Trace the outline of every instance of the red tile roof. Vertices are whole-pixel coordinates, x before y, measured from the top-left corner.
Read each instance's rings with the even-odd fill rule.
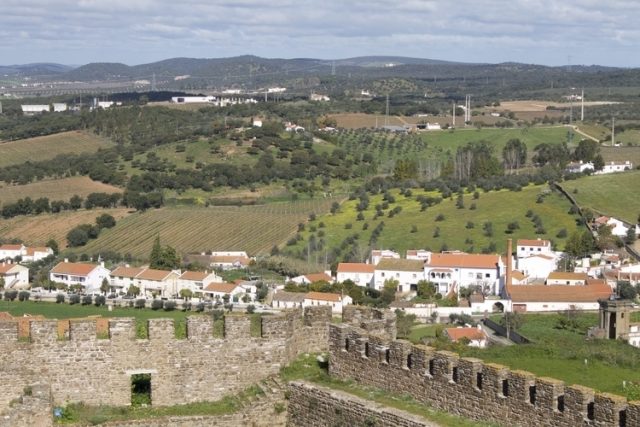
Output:
[[[144,270],[144,268],[131,267],[123,266],[119,266],[109,274],[113,277],[121,277],[134,278]]]
[[[237,286],[236,284],[230,283],[211,283],[203,290],[213,292],[224,293],[228,294],[232,292]]]
[[[198,281],[202,281],[207,277],[213,273],[194,271],[185,271],[180,277],[180,279],[185,280]]]
[[[0,274],[4,274],[8,272],[15,267],[19,265],[17,264],[7,263],[3,263],[1,264],[0,265]]]
[[[61,274],[66,274],[80,276],[86,276],[99,266],[98,265],[81,263],[59,262],[51,271],[52,273]]]
[[[586,281],[588,277],[586,273],[563,272],[557,272],[555,271],[550,273],[547,279],[550,280],[575,280]]]
[[[308,292],[305,297],[305,299],[308,299],[324,301],[339,302],[342,300],[342,296],[339,294],[334,293],[312,292]]]
[[[549,240],[537,239],[520,239],[518,240],[517,241],[517,246],[536,246],[545,247],[550,246],[550,242]]]
[[[462,338],[466,338],[470,340],[480,340],[487,339],[486,334],[481,330],[477,328],[471,327],[463,327],[459,328],[446,328],[445,331],[451,341],[456,342]]]
[[[216,264],[232,264],[249,265],[250,259],[246,257],[240,256],[210,256],[210,262]]]
[[[607,299],[612,293],[611,287],[602,283],[597,283],[581,286],[554,286],[542,285],[510,286],[509,293],[512,301],[517,303],[528,302],[596,302],[600,299]]]
[[[17,250],[21,250],[23,246],[20,244],[4,244],[0,246],[0,250],[2,250],[9,251],[9,250],[13,251]]]
[[[411,260],[391,258],[383,258],[377,265],[374,270],[381,271],[381,270],[388,271],[401,271],[414,272],[423,271],[424,267],[424,262],[421,260]]]
[[[337,269],[337,273],[374,273],[376,267],[372,264],[358,263],[339,263]]]
[[[332,277],[328,275],[325,273],[310,273],[312,274],[307,274],[303,276],[311,283],[322,281],[323,281],[331,283],[333,281]]]
[[[156,281],[162,281],[168,277],[173,272],[166,270],[161,270],[146,268],[140,273],[135,277],[138,279]]]
[[[476,254],[454,253],[440,253],[438,254],[432,254],[430,261],[425,265],[432,267],[446,267],[469,268],[475,268],[496,269],[500,256],[493,254]]]

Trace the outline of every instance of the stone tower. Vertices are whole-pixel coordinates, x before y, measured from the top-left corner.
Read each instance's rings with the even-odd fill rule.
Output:
[[[619,339],[617,338],[627,339],[630,326],[630,318],[633,307],[632,301],[627,300],[599,300],[599,327],[604,331],[606,339]]]

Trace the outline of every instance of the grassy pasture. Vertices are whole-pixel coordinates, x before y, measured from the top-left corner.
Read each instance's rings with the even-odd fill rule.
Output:
[[[20,216],[6,220],[0,218],[0,237],[6,239],[16,238],[22,240],[29,245],[44,245],[51,237],[57,241],[61,248],[66,246],[66,234],[74,227],[80,224],[87,223],[94,223],[96,217],[104,213],[107,213],[115,217],[117,222],[128,214],[128,209],[120,208],[122,209],[101,209],[73,211],[64,212],[56,214],[44,214],[32,216]]]
[[[18,164],[28,161],[39,161],[51,159],[58,155],[63,154],[93,152],[97,151],[99,148],[109,146],[107,140],[93,134],[79,131],[71,131],[50,135],[0,143],[0,167]]]
[[[369,208],[363,212],[365,220],[357,221],[357,200],[345,201],[337,214],[326,214],[309,223],[302,235],[304,239],[295,245],[286,247],[292,251],[300,251],[306,247],[311,234],[324,240],[328,249],[339,247],[345,239],[357,233],[362,255],[368,253],[368,244],[371,233],[380,222],[384,221],[385,226],[376,243],[375,248],[390,248],[404,253],[407,249],[428,249],[439,251],[445,243],[449,250],[457,249],[472,252],[479,252],[493,242],[500,253],[506,249],[506,239],[531,238],[539,237],[553,240],[559,249],[563,248],[565,239],[556,237],[560,229],[566,229],[569,235],[576,227],[576,217],[568,214],[570,204],[566,198],[558,193],[552,193],[545,197],[543,203],[536,203],[537,196],[547,190],[547,186],[535,186],[531,185],[518,192],[504,190],[485,193],[481,192],[478,200],[474,200],[472,194],[463,195],[464,209],[456,208],[456,195],[422,211],[416,196],[427,193],[415,189],[409,199],[395,191],[390,191],[397,201],[384,210],[385,215],[374,220],[375,206],[383,203],[382,195],[370,196]],[[532,220],[525,216],[529,209],[541,218],[546,234],[536,235]],[[482,228],[484,222],[492,222],[493,236],[486,236]],[[520,228],[509,234],[505,232],[510,222],[517,222]],[[397,206],[402,208],[401,212],[390,218],[388,213]],[[444,220],[436,221],[438,215],[444,215]],[[467,228],[467,222],[473,222],[473,228]],[[474,202],[477,209],[470,209]],[[436,197],[440,193],[427,194]],[[363,230],[365,222],[368,228]]]
[[[268,254],[273,246],[283,243],[295,230],[298,223],[304,221],[312,211],[319,215],[328,211],[334,199],[322,199],[293,202],[274,203],[256,206],[173,207],[133,214],[119,222],[115,228],[103,231],[99,237],[77,251],[92,253],[104,250],[112,250],[123,253],[130,253],[136,257],[144,258],[148,256],[155,237],[159,235],[163,244],[171,245],[182,253],[209,250],[244,250],[253,255],[260,254]]]
[[[4,185],[0,184],[0,204],[5,204],[14,202],[21,198],[29,197],[34,200],[40,197],[48,197],[50,201],[57,200],[63,200],[67,201],[74,195],[78,195],[84,198],[89,194],[95,192],[114,193],[118,193],[122,191],[121,189],[107,184],[92,180],[88,177],[82,176],[51,180],[39,181],[24,185]]]
[[[640,171],[629,171],[629,172],[592,176],[562,183],[563,188],[571,193],[581,207],[588,207],[596,211],[631,223],[635,223],[640,213]]]

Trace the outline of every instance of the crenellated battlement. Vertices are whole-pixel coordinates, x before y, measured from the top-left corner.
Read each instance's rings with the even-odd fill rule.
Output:
[[[58,320],[0,321],[0,374],[5,380],[0,391],[0,411],[28,385],[40,381],[50,384],[54,403],[81,402],[92,405],[129,405],[131,401],[131,376],[138,373],[150,373],[153,405],[163,406],[202,401],[215,401],[228,394],[233,394],[270,375],[277,374],[281,368],[302,352],[327,350],[331,307],[314,307],[304,310],[292,310],[273,315],[262,316],[260,325],[253,324],[250,316],[232,314],[225,316],[222,336],[215,336],[216,327],[212,316],[198,315],[186,317],[186,336],[177,339],[175,322],[171,319],[152,319],[147,322],[145,338],[138,338],[137,330],[140,326],[133,318],[91,319],[56,321]]]
[[[541,426],[640,426],[640,402],[628,402],[623,397],[604,393],[598,393],[589,388],[575,385],[569,386],[556,379],[535,376],[529,372],[509,369],[502,365],[483,362],[474,358],[465,358],[447,351],[438,351],[428,346],[416,345],[400,340],[391,340],[345,324],[330,325],[330,374],[341,379],[351,379],[364,384],[401,394],[409,394],[415,399],[437,408],[473,419],[491,421],[506,425]]]

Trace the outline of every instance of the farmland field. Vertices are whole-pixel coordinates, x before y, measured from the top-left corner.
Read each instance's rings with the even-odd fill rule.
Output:
[[[89,194],[94,192],[115,193],[123,191],[113,186],[92,180],[88,177],[74,177],[52,180],[40,181],[24,185],[0,185],[0,204],[12,203],[21,198],[29,197],[35,199],[42,197],[48,197],[50,201],[57,200],[62,200],[67,201],[74,195],[78,195],[84,198]]]
[[[328,211],[331,205],[337,199],[322,199],[277,203],[255,206],[229,207],[173,207],[133,214],[118,223],[115,228],[103,231],[99,238],[80,248],[77,252],[96,253],[102,250],[111,250],[123,253],[131,253],[134,257],[147,258],[155,238],[159,235],[162,243],[176,248],[179,253],[195,252],[207,250],[244,250],[252,255],[267,254],[273,246],[283,243],[295,230],[298,223],[304,221],[313,211],[318,215]]]
[[[566,191],[571,193],[581,207],[588,207],[600,213],[612,216],[631,223],[635,223],[640,213],[640,170],[621,173],[586,177],[578,180],[568,181],[562,184]]]
[[[118,220],[118,221],[129,213],[127,209],[122,208],[120,209],[98,209],[90,210],[70,211],[54,214],[44,214],[32,216],[20,216],[5,220],[0,218],[0,238],[7,239],[16,238],[22,240],[28,245],[44,245],[51,237],[57,241],[61,248],[66,246],[66,233],[77,225],[85,223],[94,223],[96,217],[104,213],[108,213]]]
[[[70,131],[51,135],[0,143],[0,167],[3,167],[28,161],[32,162],[52,159],[58,155],[62,154],[92,152],[96,152],[99,148],[108,146],[109,142],[105,139],[93,134],[79,131]]]
[[[633,146],[631,147],[627,146],[617,147],[605,146],[601,146],[601,153],[605,162],[612,162],[610,161],[621,162],[628,161],[632,162],[634,169],[640,164],[640,146]]]
[[[422,211],[417,197],[421,195],[436,197],[441,195],[435,192],[427,193],[421,190],[413,190],[411,197],[405,197],[397,191],[389,191],[396,201],[383,211],[384,215],[375,219],[375,206],[383,203],[382,195],[369,196],[370,200],[369,207],[363,212],[364,220],[357,221],[356,199],[343,203],[336,214],[326,214],[307,224],[302,240],[285,248],[295,254],[307,248],[311,241],[324,241],[322,253],[343,247],[338,258],[360,260],[373,248],[393,249],[402,253],[408,249],[429,249],[435,251],[443,249],[479,252],[495,243],[494,251],[503,252],[506,247],[506,239],[531,238],[539,237],[553,240],[559,249],[563,248],[565,237],[556,237],[563,228],[569,234],[576,229],[576,216],[568,214],[570,202],[558,192],[549,192],[548,187],[531,185],[518,192],[504,190],[485,193],[480,191],[477,201],[471,193],[463,196],[464,209],[456,207],[456,195]],[[532,218],[535,214],[541,219],[544,233],[537,235]],[[382,232],[374,243],[370,242],[371,233],[384,222]],[[484,222],[491,222],[492,232],[490,237],[483,229]],[[517,222],[517,227],[511,233],[507,233],[508,224]],[[541,193],[545,194],[542,204],[535,202]],[[389,216],[394,208],[401,208],[401,212]],[[526,216],[528,210],[533,211],[531,217]],[[437,221],[439,215],[444,217]]]

